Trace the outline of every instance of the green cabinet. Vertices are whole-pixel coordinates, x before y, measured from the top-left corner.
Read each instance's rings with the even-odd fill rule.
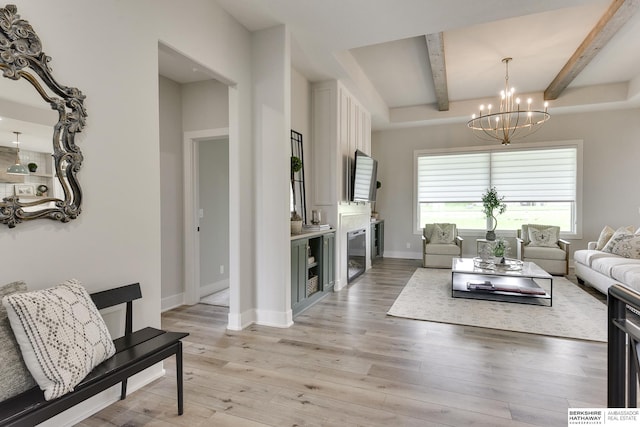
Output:
[[[292,289],[291,294],[292,306],[293,306],[306,298],[305,292],[306,288],[307,262],[307,240],[298,240],[292,241],[291,248],[291,277]]]
[[[371,223],[371,250],[370,252],[372,260],[379,257],[383,257],[384,251],[384,220],[377,220]]]
[[[335,280],[335,268],[334,264],[335,250],[335,231],[321,233],[309,233],[309,236],[296,236],[291,242],[291,305],[294,316],[310,306],[324,296],[333,291]]]
[[[321,279],[323,291],[332,293],[335,282],[335,233],[323,235],[323,254],[322,258],[323,262]]]

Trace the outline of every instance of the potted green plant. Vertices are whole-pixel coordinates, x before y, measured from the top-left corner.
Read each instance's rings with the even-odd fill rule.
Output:
[[[38,165],[35,163],[32,162],[27,165],[30,172],[35,173],[37,169]]]
[[[482,195],[483,211],[487,219],[487,228],[486,239],[490,241],[495,240],[495,231],[497,227],[497,220],[496,215],[504,213],[507,207],[506,203],[503,202],[504,197],[499,196],[495,187],[491,187]]]
[[[494,258],[495,262],[502,264],[506,263],[505,262],[505,256],[507,255],[509,248],[508,243],[505,239],[501,238],[497,238],[493,243],[491,247],[491,252]]]

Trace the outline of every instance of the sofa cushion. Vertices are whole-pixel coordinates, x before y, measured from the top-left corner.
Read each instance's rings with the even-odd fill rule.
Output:
[[[616,280],[640,292],[640,264],[620,264],[612,267],[611,272],[611,277]]]
[[[603,249],[603,252],[607,252],[627,258],[640,259],[640,234],[634,234],[624,227],[620,227],[613,235]]]
[[[573,256],[575,261],[587,266],[591,267],[592,262],[596,259],[606,257],[604,258],[611,257],[618,257],[612,254],[600,251],[594,250],[576,250]]]
[[[2,300],[21,350],[24,361],[44,394],[46,400],[57,398],[71,391],[92,369],[115,353],[115,348],[108,330],[101,315],[84,287],[77,280],[70,280],[57,286],[39,291],[21,293],[5,296]]]
[[[36,385],[24,362],[9,321],[6,310],[0,304],[0,359],[2,362],[2,369],[0,369],[0,402],[32,388]],[[17,281],[0,287],[0,299],[5,296],[21,292],[26,292],[26,284],[21,281]]]
[[[524,248],[524,258],[528,259],[531,258],[537,259],[558,260],[566,260],[566,252],[558,247],[553,248],[547,247],[543,247],[533,246],[529,245]]]
[[[633,265],[640,266],[640,260],[629,259],[617,256],[611,256],[607,257],[599,257],[592,260],[591,267],[593,270],[598,272],[606,276],[612,277],[612,269],[617,266],[628,265]]]
[[[455,244],[426,244],[424,248],[424,253],[434,255],[456,255],[456,256],[460,254],[460,247]]]

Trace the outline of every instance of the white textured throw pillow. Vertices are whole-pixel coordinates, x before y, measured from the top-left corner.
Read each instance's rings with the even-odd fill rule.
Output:
[[[430,239],[430,243],[443,244],[449,244],[454,243],[455,235],[455,224],[446,224],[435,224],[434,225]]]
[[[537,227],[533,225],[529,225],[528,228],[529,239],[530,241],[529,246],[542,247],[550,247],[554,248],[558,247],[559,231],[559,227],[555,226],[548,227]]]
[[[602,251],[628,258],[640,259],[640,234],[635,234],[629,231],[628,227],[620,227],[614,234],[602,250]]]
[[[611,227],[607,225],[606,225],[601,232],[597,241],[596,246],[596,250],[602,250],[614,234],[615,230]]]
[[[114,354],[115,350],[111,337],[102,317],[84,287],[76,280],[72,279],[54,287],[38,291],[28,292],[5,296],[2,300],[21,350],[25,363],[44,394],[45,400],[51,400],[70,392],[96,366]]]

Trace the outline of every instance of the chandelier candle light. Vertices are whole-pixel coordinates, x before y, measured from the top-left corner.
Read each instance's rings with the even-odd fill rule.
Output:
[[[509,88],[509,78],[508,65],[512,58],[505,58],[501,60],[506,66],[505,87],[501,94],[499,111],[492,112],[492,104],[479,106],[479,115],[473,114],[471,119],[467,124],[479,138],[492,141],[499,140],[504,145],[508,145],[513,140],[529,135],[541,127],[550,117],[547,111],[548,102],[544,102],[544,110],[532,110],[532,99],[528,97],[526,109],[521,109],[521,100],[515,96],[515,91],[513,87]]]

